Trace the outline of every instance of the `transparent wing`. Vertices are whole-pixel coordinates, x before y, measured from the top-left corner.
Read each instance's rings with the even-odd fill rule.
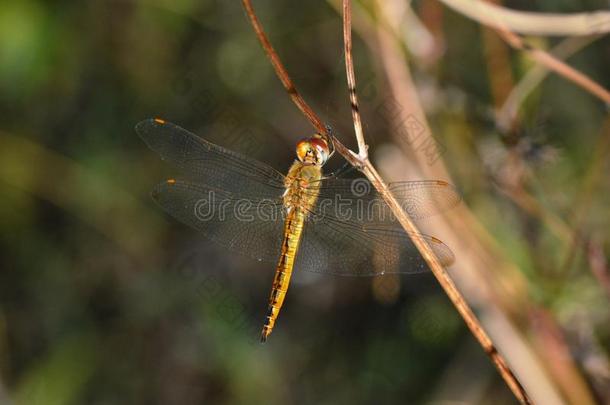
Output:
[[[153,197],[162,208],[184,224],[194,228],[221,245],[260,260],[278,261],[283,233],[284,210],[281,197],[284,190],[284,176],[265,164],[208,142],[177,126],[157,119],[143,121],[136,126],[136,131],[151,148],[180,169],[184,173],[185,179],[172,179],[158,185],[153,192]],[[396,272],[401,273],[413,273],[425,270],[426,266],[409,237],[395,222],[388,209],[368,182],[361,179],[328,179],[319,183],[319,199],[306,224],[296,263],[297,269],[345,275],[371,275]],[[413,218],[422,218],[455,205],[460,201],[459,196],[451,186],[442,181],[392,183],[390,189]],[[454,261],[452,252],[440,240],[424,235],[412,235],[429,244],[445,266]]]
[[[327,179],[320,182],[319,189],[319,198],[314,209],[310,213],[304,231],[295,268],[315,272],[349,276],[367,276],[391,273],[421,273],[429,268],[413,243],[413,239],[417,239],[428,244],[438,257],[442,265],[449,266],[454,262],[454,256],[450,249],[438,239],[424,234],[407,234],[397,222],[385,203],[366,179]],[[424,218],[454,206],[460,202],[460,196],[451,185],[442,181],[391,182],[390,189],[406,212],[414,219]]]
[[[284,176],[274,169],[254,159],[211,143],[176,125],[159,119],[148,119],[136,124],[136,131],[148,146],[162,157],[180,169],[188,179],[198,183],[202,183],[210,187],[240,193],[242,197],[248,197],[260,199],[273,198],[282,194],[284,185]]]
[[[361,221],[386,223],[394,221],[394,217],[386,204],[369,181],[364,178],[349,179],[331,178],[322,180],[316,187],[319,191],[318,205],[320,209],[325,210],[329,208],[339,215],[356,213]],[[422,219],[444,211],[458,205],[461,200],[459,193],[452,185],[444,181],[436,180],[428,180],[424,181],[410,181],[389,183],[388,187],[403,209],[412,219]]]
[[[171,179],[157,185],[154,189],[152,195],[154,200],[167,212],[181,222],[199,231],[207,237],[220,245],[256,259],[275,262],[279,257],[283,232],[284,211],[281,199],[244,199],[233,193],[180,179]]]
[[[312,223],[308,222],[305,227],[295,266],[297,270],[346,276],[371,276],[394,273],[413,274],[428,271],[428,266],[417,250],[410,236],[402,230],[395,228],[382,227],[378,228],[358,226],[351,222],[342,222],[335,219],[325,218],[323,222]],[[450,266],[454,261],[454,256],[450,249],[441,241],[433,237],[422,234],[414,234],[412,237],[426,242],[435,253],[443,266]]]
[[[136,131],[149,147],[178,168],[184,175],[185,179],[171,179],[156,186],[152,193],[155,200],[165,211],[183,223],[196,229],[218,244],[259,260],[276,261],[280,252],[283,228],[283,208],[281,198],[284,188],[284,176],[272,168],[258,161],[211,143],[176,125],[157,119],[149,119],[136,124]]]

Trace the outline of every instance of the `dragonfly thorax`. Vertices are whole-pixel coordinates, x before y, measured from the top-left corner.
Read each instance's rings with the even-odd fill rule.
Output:
[[[296,159],[288,173],[285,182],[284,205],[289,211],[295,208],[298,208],[305,212],[312,210],[318,196],[319,188],[319,183],[322,177],[322,169],[321,165],[303,163]]]

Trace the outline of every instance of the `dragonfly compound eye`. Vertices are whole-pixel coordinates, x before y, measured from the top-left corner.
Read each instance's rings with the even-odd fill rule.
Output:
[[[305,164],[324,165],[329,157],[329,151],[328,144],[322,138],[313,137],[300,141],[297,145],[296,151],[298,159]]]

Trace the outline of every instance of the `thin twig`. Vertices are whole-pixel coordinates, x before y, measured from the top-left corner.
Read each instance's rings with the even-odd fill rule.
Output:
[[[569,36],[599,34],[610,32],[610,12],[606,11],[564,14],[517,11],[479,0],[440,0],[445,5],[466,16],[481,23],[494,28],[507,28],[514,32],[531,35],[548,35]]]
[[[510,369],[505,359],[498,351],[492,341],[483,329],[475,315],[430,247],[422,238],[412,238],[412,240],[442,287],[464,320],[467,325],[518,400],[522,403],[531,403],[525,390]],[[351,48],[351,0],[343,0],[343,12],[346,73],[355,131],[359,147],[359,157],[354,157],[346,153],[346,160],[350,156],[361,169],[364,175],[369,179],[388,205],[408,235],[420,233],[417,227],[392,194],[379,174],[370,162],[366,153],[367,147],[361,125],[355,83],[355,78]],[[341,148],[337,148],[338,153],[342,152]]]
[[[242,0],[245,10],[257,36],[271,63],[278,77],[295,104],[320,134],[326,134],[326,129],[322,121],[306,102],[298,92],[275,50],[268,39],[258,18],[255,13],[250,0]]]
[[[486,25],[493,27],[504,40],[513,48],[524,52],[534,60],[568,80],[576,84],[593,95],[610,105],[610,91],[594,81],[586,75],[573,68],[547,52],[529,45],[518,35],[513,31],[517,30],[513,21],[506,18],[506,10],[494,5],[486,4],[480,1],[448,0],[440,0],[441,2],[468,17]],[[571,16],[573,19],[569,20],[570,16],[546,16],[546,22],[555,17],[554,27],[579,27],[576,33],[566,33],[566,35],[586,35],[607,32],[610,28],[610,12],[597,12],[599,13],[582,14]],[[563,24],[558,23],[563,20]]]
[[[413,238],[412,240],[449,298],[464,320],[467,326],[483,348],[517,399],[524,404],[532,403],[527,393],[511,370],[503,356],[497,349],[490,338],[481,326],[479,321],[457,288],[454,283],[429,246],[423,239]],[[366,160],[362,165],[362,171],[373,184],[407,233],[412,235],[420,232],[401,207],[370,162]]]
[[[350,100],[352,104],[355,129],[357,135],[360,153],[356,154],[343,145],[337,138],[332,138],[336,150],[351,164],[361,170],[364,175],[368,178],[386,202],[406,232],[410,234],[419,233],[417,228],[391,193],[382,178],[369,161],[358,110],[357,97],[355,87],[355,78],[351,53],[351,5],[349,0],[344,0],[344,13],[345,32],[346,67],[350,89]],[[441,285],[464,319],[467,325],[480,343],[515,395],[523,403],[531,403],[527,394],[510,369],[502,355],[498,352],[490,338],[481,327],[478,320],[433,252],[428,244],[422,240],[414,237],[413,241]],[[314,126],[322,133],[326,133],[321,121],[300,96],[296,90],[286,71],[266,36],[256,16],[249,0],[242,0],[254,29],[278,76],[293,100]]]
[[[361,160],[366,160],[368,157],[368,151],[363,132],[356,89],[356,82],[354,68],[353,64],[352,49],[351,20],[351,5],[349,1],[343,1],[343,25],[344,45],[346,72],[349,96],[351,107],[355,133],[358,145],[358,153]]]
[[[543,64],[537,64],[528,71],[513,88],[501,107],[496,114],[499,127],[507,131],[511,129],[515,124],[518,118],[519,107],[527,97],[547,75],[549,71]],[[550,51],[553,56],[560,60],[565,60],[574,54],[590,44],[602,36],[590,36],[586,37],[573,37],[566,39]]]
[[[516,34],[506,29],[497,29],[497,31],[502,38],[514,48],[523,51],[535,61],[543,65],[550,70],[571,81],[606,103],[610,106],[610,92],[602,86],[594,81],[586,75],[568,65],[551,54],[547,52],[532,46],[524,42],[522,38]]]
[[[541,362],[530,342],[521,332],[517,325],[524,322],[524,317],[536,304],[531,303],[528,297],[522,272],[502,254],[498,242],[482,225],[470,210],[465,206],[460,209],[460,215],[440,217],[433,221],[434,229],[450,239],[453,244],[464,249],[460,257],[460,264],[451,275],[462,291],[467,290],[469,299],[479,303],[480,313],[479,317],[497,345],[524,384],[533,401],[558,404],[565,403],[559,390],[560,384],[551,380],[546,369],[550,363]],[[413,114],[426,130],[421,134],[434,142],[409,70],[408,60],[405,56],[404,38],[393,35],[397,28],[406,23],[395,12],[396,3],[401,4],[405,0],[377,0],[377,9],[363,9],[360,3],[353,3],[355,15],[352,21],[362,33],[367,34],[373,29],[377,30],[378,42],[369,48],[384,68],[396,105],[400,107],[400,114],[395,114],[395,128],[394,134],[406,153],[413,153],[417,164],[415,168],[432,177],[448,178],[442,158],[431,164],[425,161],[425,152],[414,148],[409,139],[411,129],[404,119],[404,115]],[[387,169],[398,180],[402,180],[406,174],[396,169]],[[330,0],[340,12],[341,4]],[[566,365],[552,365],[557,367]]]

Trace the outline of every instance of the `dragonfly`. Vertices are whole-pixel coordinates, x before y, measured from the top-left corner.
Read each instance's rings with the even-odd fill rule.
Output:
[[[454,256],[450,248],[437,238],[423,234],[406,233],[400,226],[380,196],[365,178],[352,179],[323,173],[323,166],[335,152],[330,139],[319,134],[303,139],[296,144],[296,158],[285,175],[266,164],[247,156],[212,143],[176,125],[156,117],[136,124],[136,132],[150,148],[179,170],[180,176],[169,178],[153,188],[152,197],[160,207],[180,222],[197,230],[211,240],[234,251],[258,260],[276,263],[267,312],[260,340],[265,342],[273,329],[285,299],[293,270],[348,276],[373,276],[392,273],[418,273],[427,271],[428,267],[414,245],[414,239],[426,242],[444,266],[452,265]],[[457,205],[461,199],[455,188],[444,180],[391,182],[388,187],[406,213],[414,219],[421,219]]]

